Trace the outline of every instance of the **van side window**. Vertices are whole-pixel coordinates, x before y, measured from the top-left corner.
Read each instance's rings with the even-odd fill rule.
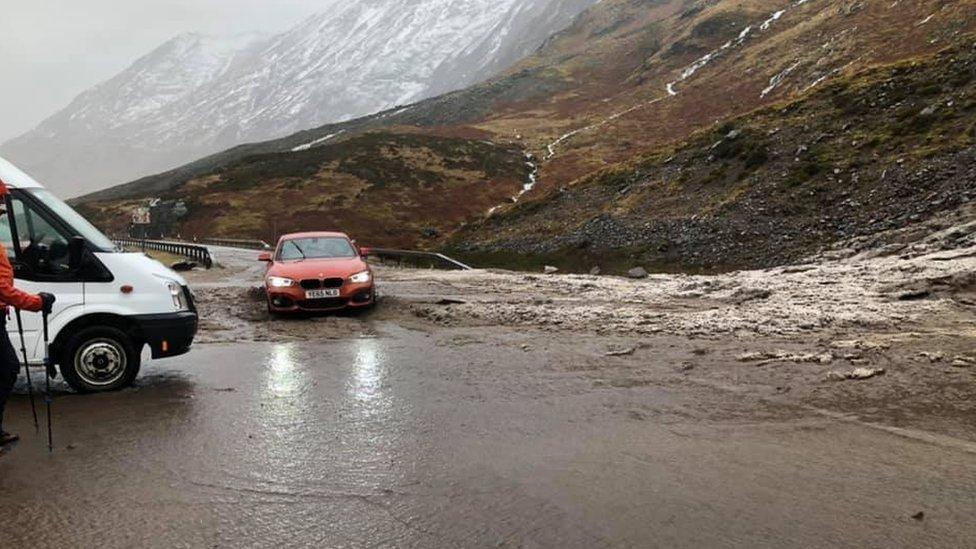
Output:
[[[16,251],[14,247],[11,229],[8,215],[0,216],[0,241],[6,249],[6,252],[9,260],[13,261],[15,259]]]
[[[68,238],[52,225],[41,215],[30,206],[15,196],[12,200],[13,207],[12,218],[17,229],[17,233],[20,246],[20,261],[39,274],[58,274],[68,271]]]

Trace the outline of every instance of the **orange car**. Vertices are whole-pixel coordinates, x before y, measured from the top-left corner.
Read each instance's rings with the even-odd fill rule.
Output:
[[[259,260],[269,263],[265,277],[269,313],[288,313],[330,311],[351,308],[366,308],[375,304],[375,288],[372,270],[364,259],[365,253],[346,234],[335,232],[310,232],[285,235],[279,241],[274,253],[262,253]]]

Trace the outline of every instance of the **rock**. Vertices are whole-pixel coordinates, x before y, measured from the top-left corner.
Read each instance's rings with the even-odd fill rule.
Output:
[[[885,374],[886,370],[882,368],[872,368],[863,367],[855,369],[851,372],[847,374],[847,379],[854,380],[864,380]]]
[[[829,352],[820,354],[801,354],[791,353],[780,350],[771,352],[765,351],[740,354],[736,359],[740,362],[757,362],[759,366],[780,362],[809,363],[829,364],[833,362],[834,358],[833,354]]]
[[[185,261],[179,261],[181,262],[176,262],[171,265],[171,269],[177,272],[186,272],[191,271],[197,267],[197,263],[193,262]]]
[[[756,288],[737,288],[730,297],[730,301],[736,304],[741,304],[750,301],[768,299],[772,294],[771,290]]]
[[[898,298],[899,301],[910,301],[919,300],[927,298],[931,296],[931,290],[910,290],[899,295]]]
[[[864,380],[885,374],[885,370],[881,368],[857,368],[852,371],[845,373],[834,371],[829,372],[826,377],[826,381],[835,382],[850,380]]]
[[[927,352],[922,352],[918,354],[919,357],[927,360],[933,363],[941,362],[945,360],[945,354],[942,352],[931,353]]]
[[[628,271],[627,276],[632,279],[644,279],[648,278],[649,274],[644,268],[640,267],[636,267]]]
[[[552,266],[545,266],[543,270],[544,274],[550,275],[555,274],[559,272],[559,268]]]
[[[968,368],[976,366],[976,359],[964,356],[957,356],[952,360],[951,366],[958,368]]]
[[[590,275],[595,276],[599,276],[602,272],[601,268],[598,266],[594,266],[589,272]]]
[[[465,304],[466,302],[462,300],[449,298],[443,298],[436,302],[437,305],[447,306],[445,305],[456,305]]]
[[[636,351],[636,347],[633,347],[625,349],[608,351],[605,356],[611,357],[626,356],[633,355]]]
[[[832,371],[827,374],[826,379],[828,381],[835,382],[844,381],[847,379],[846,375],[840,372]]]
[[[925,519],[925,515],[924,511],[919,511],[911,516],[911,518],[917,521],[921,521]]]

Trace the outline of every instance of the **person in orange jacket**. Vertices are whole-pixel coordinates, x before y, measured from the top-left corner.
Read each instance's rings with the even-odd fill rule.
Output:
[[[33,294],[17,289],[14,285],[14,272],[8,257],[6,248],[0,242],[0,448],[18,441],[19,437],[4,430],[3,423],[5,407],[19,374],[21,362],[10,340],[6,327],[10,306],[26,311],[50,313],[56,297],[48,293]],[[8,189],[0,179],[0,218],[6,214]]]

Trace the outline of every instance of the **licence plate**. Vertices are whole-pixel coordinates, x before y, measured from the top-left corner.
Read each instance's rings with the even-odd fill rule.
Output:
[[[340,289],[321,289],[317,290],[306,290],[306,299],[313,299],[332,298],[340,296]]]

